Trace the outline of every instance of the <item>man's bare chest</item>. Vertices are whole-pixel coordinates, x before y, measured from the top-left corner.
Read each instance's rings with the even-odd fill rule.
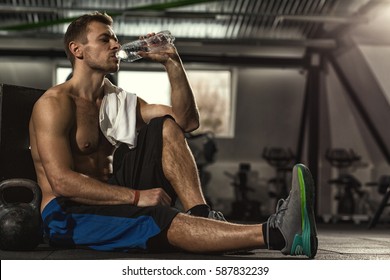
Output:
[[[78,101],[76,105],[74,125],[71,134],[71,139],[72,148],[76,153],[83,154],[89,154],[97,152],[102,149],[109,148],[110,145],[101,132],[99,125],[99,111],[96,105],[86,102]]]

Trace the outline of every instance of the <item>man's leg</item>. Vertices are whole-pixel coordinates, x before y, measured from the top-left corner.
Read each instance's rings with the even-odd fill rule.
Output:
[[[187,145],[185,137],[182,131],[175,121],[170,117],[165,116],[151,120],[149,124],[143,127],[140,131],[137,140],[137,148],[129,150],[127,146],[123,145],[116,150],[114,157],[114,174],[110,180],[110,184],[125,186],[130,188],[139,190],[159,187],[164,189],[166,193],[170,196],[174,206],[177,196],[180,199],[185,211],[187,211],[196,205],[196,211],[191,214],[207,217],[210,210],[206,204],[202,191],[196,165],[192,153]]]
[[[178,196],[185,210],[186,211],[197,205],[202,205],[206,204],[201,187],[197,168],[192,154],[188,146],[184,135],[182,131],[173,119],[169,118],[164,120],[163,129],[163,140],[162,163],[164,173],[166,177],[171,184]]]
[[[190,252],[202,253],[213,252],[226,252],[236,250],[264,248],[265,244],[263,239],[262,228],[262,224],[252,225],[244,225],[218,221],[213,220],[200,217],[196,217],[179,213],[173,220],[168,230],[167,235],[168,241],[172,245]]]
[[[289,196],[284,200],[280,200],[275,214],[271,215],[267,222],[263,224],[253,225],[238,225],[230,223],[226,223],[180,214],[174,218],[167,232],[168,241],[175,246],[193,252],[212,252],[236,250],[266,247],[270,249],[279,250],[284,254],[289,255],[305,255],[312,259],[316,254],[318,245],[316,225],[314,215],[314,184],[309,170],[303,164],[299,164],[294,167],[293,172],[292,186]]]

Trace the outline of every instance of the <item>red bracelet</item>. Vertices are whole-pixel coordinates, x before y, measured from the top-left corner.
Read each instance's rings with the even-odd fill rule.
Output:
[[[140,196],[140,192],[139,190],[135,190],[134,192],[134,196],[133,205],[137,206],[139,201]]]

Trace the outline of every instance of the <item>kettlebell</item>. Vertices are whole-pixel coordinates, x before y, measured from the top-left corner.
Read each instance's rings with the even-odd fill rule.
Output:
[[[0,248],[3,250],[13,250],[17,251],[24,250],[32,250],[38,246],[43,239],[41,218],[40,211],[40,205],[42,197],[41,191],[37,183],[31,180],[25,179],[10,179],[0,182]],[[24,192],[28,189],[32,194],[32,200],[29,202],[24,201],[21,196],[19,202],[17,197],[13,199],[7,199],[7,197],[12,197],[6,193],[14,193],[21,190]]]

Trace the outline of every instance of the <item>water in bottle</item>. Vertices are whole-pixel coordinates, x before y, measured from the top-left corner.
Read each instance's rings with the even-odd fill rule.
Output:
[[[175,39],[169,31],[161,31],[150,37],[123,44],[117,54],[117,57],[121,60],[119,61],[132,62],[142,58],[138,53],[139,51],[150,52],[152,53],[160,51],[168,45],[172,45]]]

